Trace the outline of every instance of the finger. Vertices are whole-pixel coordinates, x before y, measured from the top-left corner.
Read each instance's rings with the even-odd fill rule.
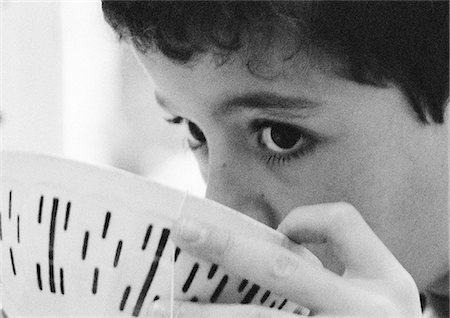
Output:
[[[223,266],[229,271],[237,275],[254,281],[273,292],[310,309],[315,313],[326,313],[331,312],[344,313],[348,308],[349,304],[354,302],[364,304],[369,297],[366,292],[361,291],[338,275],[321,267],[312,264],[289,250],[274,244],[238,235],[233,237],[228,231],[209,225],[201,224],[193,220],[185,221],[175,225],[172,238],[178,246],[195,256]]]
[[[187,302],[178,301],[174,302],[164,301],[158,301],[152,305],[148,312],[147,317],[156,318],[190,318],[194,317],[199,318],[237,318],[241,317],[250,318],[295,318],[300,316],[297,315],[260,306],[248,305],[226,304],[207,304]]]
[[[193,243],[192,241],[197,239],[205,234],[204,232],[209,225],[203,223],[199,223],[195,220],[184,217],[178,220],[173,226],[171,239],[176,243],[185,244],[186,242]],[[303,246],[285,237],[285,240],[280,240],[281,246],[293,252],[298,255],[306,261],[314,265],[322,267],[322,264],[316,256]],[[214,255],[218,252],[220,258],[221,251],[224,247],[223,245],[228,243],[224,239],[224,232],[218,232],[213,230],[208,234],[214,243],[214,248],[205,252],[209,259],[214,259]],[[223,246],[216,247],[217,243],[218,244]],[[192,228],[196,226],[199,228]],[[210,227],[214,229],[214,226]]]
[[[332,203],[301,207],[294,210],[282,221],[278,228],[278,230],[297,243],[326,243],[331,244],[333,249],[344,264],[347,273],[353,273],[354,276],[372,278],[385,278],[389,275],[395,274],[398,270],[402,270],[402,267],[392,254],[382,242],[374,233],[355,208],[349,204],[343,203]]]

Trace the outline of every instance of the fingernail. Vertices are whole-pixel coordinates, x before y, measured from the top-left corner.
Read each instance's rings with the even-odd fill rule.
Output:
[[[299,305],[294,311],[294,313],[299,315],[302,316],[309,316],[311,312],[308,308],[304,307]]]
[[[202,241],[206,236],[207,234],[207,229],[199,223],[196,221],[190,219],[184,218],[181,222],[179,228],[178,235],[185,241],[190,243],[194,243]]]
[[[298,265],[298,259],[296,256],[283,252],[276,257],[273,269],[275,276],[280,277],[287,277],[293,274],[294,274],[297,269]]]
[[[163,306],[157,302],[152,305],[151,315],[149,316],[152,318],[169,318],[170,316],[170,314],[166,307]]]
[[[300,310],[300,315],[307,316],[309,316],[311,312],[308,308],[304,307],[303,306]]]

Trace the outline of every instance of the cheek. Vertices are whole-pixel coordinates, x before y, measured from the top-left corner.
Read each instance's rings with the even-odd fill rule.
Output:
[[[286,167],[280,175],[280,182],[284,183],[284,188],[289,189],[290,205],[293,207],[301,205],[308,205],[329,202],[345,201],[354,205],[368,222],[377,227],[381,226],[388,213],[387,207],[394,208],[400,204],[409,193],[407,186],[411,171],[413,167],[409,161],[402,158],[393,151],[391,146],[380,140],[373,142],[368,146],[366,140],[349,137],[349,138],[326,145],[316,151],[312,156],[301,159],[293,165]]]

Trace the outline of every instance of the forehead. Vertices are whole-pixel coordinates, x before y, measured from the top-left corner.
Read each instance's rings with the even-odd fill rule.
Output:
[[[178,64],[160,54],[152,53],[145,55],[136,51],[136,55],[155,82],[156,89],[159,95],[175,101],[189,96],[196,101],[214,103],[222,99],[228,98],[232,95],[239,95],[260,92],[275,93],[288,96],[296,95],[311,99],[315,95],[320,95],[319,91],[327,85],[327,79],[330,75],[312,65],[307,58],[298,56],[290,61],[282,61],[280,57],[273,55],[264,60],[253,60],[254,64],[249,67],[246,59],[238,55],[232,56],[224,64],[218,64],[216,58],[211,54],[205,55],[189,64]]]

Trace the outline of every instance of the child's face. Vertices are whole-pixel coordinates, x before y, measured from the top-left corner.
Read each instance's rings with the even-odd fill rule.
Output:
[[[295,61],[284,64],[284,73],[270,79],[271,70],[263,78],[250,74],[239,59],[233,59],[219,67],[208,55],[189,67],[173,63],[159,54],[142,55],[138,53],[139,58],[155,82],[157,98],[173,116],[180,116],[192,123],[189,139],[207,184],[207,197],[236,209],[272,227],[276,227],[292,208],[326,202],[345,201],[353,204],[376,233],[413,276],[421,289],[448,269],[447,224],[447,141],[445,126],[419,124],[406,99],[396,87],[382,88],[358,84]],[[273,73],[280,73],[281,69],[272,69]]]

